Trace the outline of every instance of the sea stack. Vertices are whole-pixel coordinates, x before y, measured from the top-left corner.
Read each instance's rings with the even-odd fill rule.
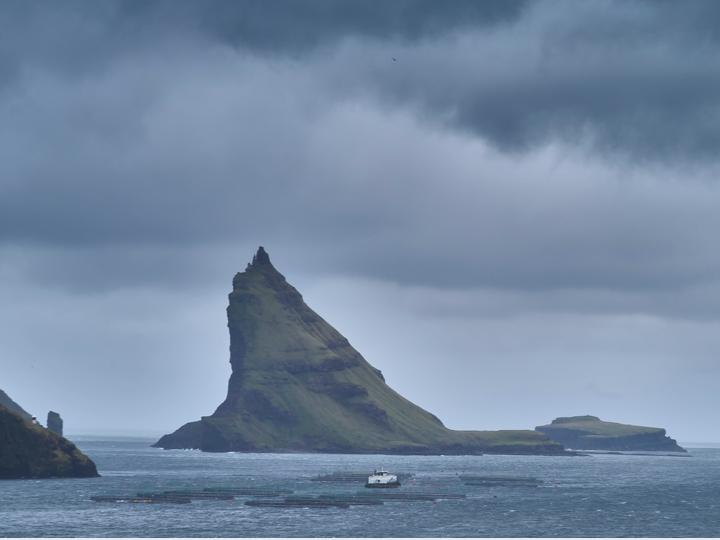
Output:
[[[63,421],[59,413],[53,411],[49,411],[48,413],[46,426],[48,430],[62,437],[63,435]]]
[[[423,454],[471,454],[492,453],[561,454],[564,447],[536,431],[454,431],[446,428],[438,418],[402,397],[386,384],[381,372],[369,364],[341,334],[305,304],[301,295],[274,267],[266,251],[260,247],[245,271],[235,275],[227,309],[232,373],[226,398],[213,414],[186,424],[173,433],[163,437],[154,445],[163,448],[193,448],[208,451],[378,453]]]
[[[537,431],[541,432],[568,448],[579,450],[632,451],[646,451],[687,452],[675,440],[667,436],[665,429],[653,427],[639,426],[604,421],[595,416],[585,415],[583,416],[563,417],[557,418],[547,425],[535,427]]]

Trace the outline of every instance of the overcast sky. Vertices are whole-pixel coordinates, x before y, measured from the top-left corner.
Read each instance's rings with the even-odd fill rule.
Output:
[[[720,177],[720,1],[452,1],[417,0],[71,1],[6,0],[0,3],[0,388],[42,419],[50,407],[64,415],[67,433],[160,435],[211,412],[224,398],[230,372],[225,308],[233,274],[244,268],[259,244],[265,246],[277,268],[402,394],[438,415],[449,427],[468,429],[531,428],[561,415],[594,414],[605,419],[664,427],[680,441],[720,441]]]

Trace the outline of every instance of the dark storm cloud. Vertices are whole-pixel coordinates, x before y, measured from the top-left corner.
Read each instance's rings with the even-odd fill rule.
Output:
[[[321,270],[446,287],[495,287],[533,291],[558,289],[663,290],[710,284],[720,264],[712,247],[717,226],[714,159],[718,132],[718,35],[711,22],[717,13],[716,3],[590,2],[382,2],[104,2],[5,2],[0,7],[6,84],[0,94],[0,240],[6,245],[47,252],[66,261],[67,270],[49,272],[51,279],[97,285],[88,275],[94,256],[107,271],[98,283],[156,281],[161,254],[182,258],[184,249],[265,243],[306,263],[308,272]],[[202,272],[178,270],[163,277],[186,283]]]
[[[315,0],[296,2],[289,0],[264,1],[250,0],[242,2],[227,1],[213,3],[213,9],[199,2],[185,2],[181,4],[171,1],[149,8],[191,21],[201,30],[237,46],[255,48],[266,51],[292,54],[327,45],[351,36],[366,37],[374,39],[397,39],[410,41],[437,38],[462,28],[484,27],[513,20],[520,15],[525,5],[526,0],[488,0],[481,2],[460,0],[449,3],[441,3],[430,0],[397,0],[386,2]],[[140,14],[147,8],[146,2],[139,2]]]
[[[717,4],[696,2],[664,4],[635,2],[536,2],[513,24],[494,31],[482,32],[462,31],[453,39],[426,46],[397,46],[393,53],[401,62],[389,65],[377,60],[384,43],[368,51],[359,49],[342,61],[341,78],[372,89],[382,98],[396,104],[413,104],[437,121],[487,139],[504,151],[521,152],[557,140],[572,144],[584,144],[607,155],[610,159],[625,158],[631,162],[690,163],[698,159],[715,161],[720,143],[720,72],[717,61],[720,50],[717,35],[707,20],[719,21]]]
[[[40,62],[44,65],[77,74],[112,60],[121,52],[161,45],[176,38],[183,40],[203,38],[270,54],[297,56],[335,43],[349,37],[414,41],[441,37],[462,28],[482,28],[514,20],[522,13],[527,0],[486,0],[482,2],[459,0],[445,4],[428,0],[394,0],[390,2],[311,0],[300,2],[289,0],[216,0],[209,2],[198,0],[98,0],[94,2],[71,0],[61,4],[47,0],[31,2],[9,0],[0,5],[0,42],[7,53],[1,64],[8,78],[23,61]]]
[[[720,145],[720,77],[718,67],[720,10],[716,2],[700,0],[684,2],[578,2],[462,1],[443,3],[424,0],[383,2],[349,1],[214,1],[127,1],[103,0],[96,2],[5,2],[1,8],[0,84],[19,79],[28,68],[38,67],[76,77],[106,69],[119,59],[163,48],[168,56],[189,54],[185,46],[204,47],[208,43],[223,44],[245,53],[287,57],[304,63],[311,56],[325,55],[348,40],[358,42],[356,53],[342,58],[343,66],[329,65],[344,82],[344,91],[357,92],[364,88],[395,104],[416,104],[433,120],[481,136],[505,151],[522,151],[556,140],[585,143],[612,156],[664,162],[680,159],[715,159]]]

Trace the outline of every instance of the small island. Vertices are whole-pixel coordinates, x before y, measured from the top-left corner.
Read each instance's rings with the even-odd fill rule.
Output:
[[[535,427],[536,431],[540,432],[570,449],[579,450],[631,451],[642,451],[687,452],[675,440],[667,436],[666,430],[661,428],[640,426],[604,421],[595,416],[585,415],[583,416],[561,417],[554,419],[551,424]]]

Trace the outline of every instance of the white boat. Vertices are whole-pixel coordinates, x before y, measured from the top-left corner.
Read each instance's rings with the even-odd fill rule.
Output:
[[[398,480],[397,475],[391,474],[387,471],[383,469],[373,471],[375,472],[369,476],[365,487],[372,488],[390,488],[399,487],[400,483]]]

